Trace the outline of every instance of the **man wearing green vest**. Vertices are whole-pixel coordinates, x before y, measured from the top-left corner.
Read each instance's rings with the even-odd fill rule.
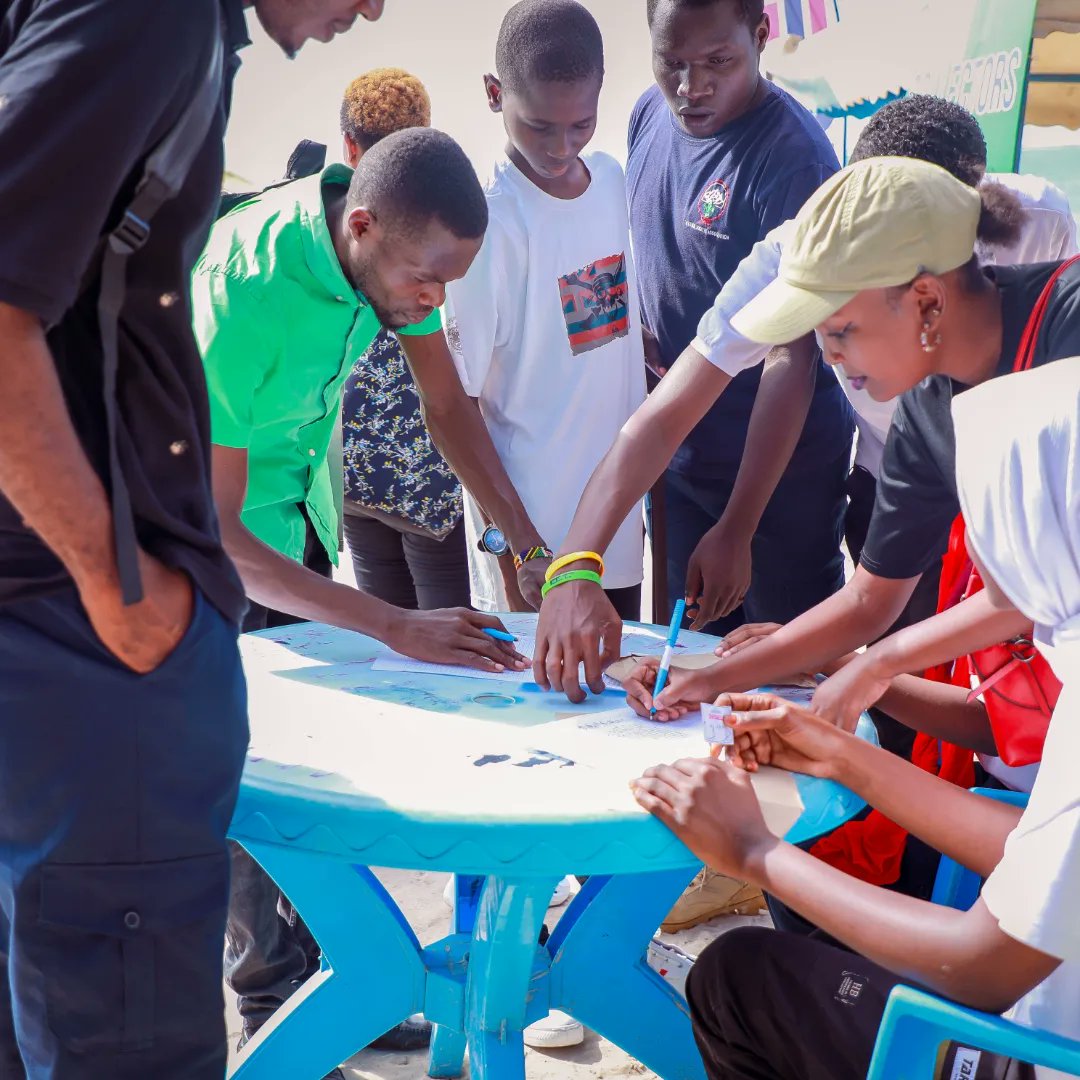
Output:
[[[340,474],[340,455],[328,464],[328,449],[340,420],[344,379],[383,326],[398,332],[423,400],[429,429],[452,467],[518,547],[540,542],[499,462],[476,405],[465,394],[443,337],[439,312],[447,282],[463,277],[480,248],[487,223],[486,200],[469,160],[451,138],[431,129],[409,129],[387,137],[367,153],[355,173],[341,165],[255,196],[218,221],[192,279],[193,311],[209,387],[213,486],[226,548],[240,572],[254,615],[247,628],[309,618],[374,636],[407,655],[433,662],[467,664],[488,670],[525,666],[521,656],[483,631],[502,627],[497,617],[462,609],[408,612],[329,578],[330,565],[338,560],[338,524],[331,467]],[[239,996],[245,1041],[318,966],[318,951],[299,919],[278,917],[279,892],[256,864],[236,846],[226,960],[227,979]]]

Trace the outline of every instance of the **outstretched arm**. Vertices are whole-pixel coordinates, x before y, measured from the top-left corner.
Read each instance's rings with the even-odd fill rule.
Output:
[[[261,542],[244,524],[241,517],[247,487],[248,453],[245,449],[214,445],[212,449],[212,481],[225,545],[240,574],[247,594],[260,604],[310,620],[323,622],[376,637],[401,653],[430,662],[464,664],[491,671],[522,667],[521,659],[512,648],[484,634],[484,627],[502,629],[502,624],[494,617],[461,609],[418,612],[397,608],[361,591],[319,575]]]
[[[679,445],[732,379],[693,348],[686,349],[656,388],[626,423],[609,451],[598,465],[582,495],[561,552],[589,551],[603,553],[627,515],[662,473]],[[580,702],[585,696],[577,681],[579,664],[583,663],[588,686],[596,693],[603,692],[602,667],[618,657],[621,622],[600,587],[587,581],[567,583],[550,592],[542,607],[536,641],[534,676],[540,686],[564,692],[571,701]],[[595,569],[590,562],[579,562],[566,569]]]
[[[1031,632],[1031,621],[1011,607],[1004,610],[995,606],[986,592],[980,592],[948,610],[901,630],[878,642],[856,657],[835,676],[819,688],[814,699],[814,712],[851,731],[863,710],[879,702],[879,697],[886,688],[892,688],[892,705],[881,699],[881,707],[906,725],[935,734],[904,707],[904,697],[897,699],[896,690],[920,690],[910,682],[895,677],[921,671]],[[943,735],[953,741],[971,747],[970,742]],[[901,713],[894,711],[898,699]]]
[[[854,575],[840,591],[754,645],[723,658],[708,667],[690,671],[673,671],[668,685],[656,701],[659,719],[671,719],[687,707],[694,708],[702,701],[711,700],[721,693],[754,689],[799,672],[825,671],[835,658],[855,650],[884,633],[900,614],[918,582],[918,578],[899,580],[880,578],[857,566]]]
[[[749,587],[751,575],[751,543],[763,513],[791,459],[804,427],[816,384],[818,350],[812,333],[796,342],[773,349],[767,357],[751,415],[744,452],[732,493],[722,518],[701,540],[691,557],[687,573],[686,596],[697,609],[691,629],[699,629],[730,613],[742,600]]]
[[[503,532],[515,552],[545,543],[529,516],[495,449],[477,401],[466,393],[442,331],[424,336],[400,336],[400,342],[419,390],[424,418],[432,440],[460,480]],[[540,590],[547,564],[546,560],[534,560],[523,567],[518,579],[524,599],[536,609],[540,604]]]

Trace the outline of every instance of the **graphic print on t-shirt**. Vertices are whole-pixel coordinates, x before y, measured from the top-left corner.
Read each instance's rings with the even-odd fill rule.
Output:
[[[613,339],[627,336],[629,328],[628,291],[625,254],[621,253],[603,258],[559,278],[560,296],[572,354],[576,356],[604,345]]]

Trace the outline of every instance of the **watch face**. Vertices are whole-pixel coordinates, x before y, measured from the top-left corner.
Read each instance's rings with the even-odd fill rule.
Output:
[[[492,525],[485,528],[482,538],[482,542],[485,549],[493,555],[499,556],[505,553],[508,549],[508,544],[502,532],[498,527]]]

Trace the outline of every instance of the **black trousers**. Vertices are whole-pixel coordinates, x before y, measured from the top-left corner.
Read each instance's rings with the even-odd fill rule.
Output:
[[[693,1029],[709,1080],[864,1080],[872,1056],[881,1019],[892,989],[903,980],[879,965],[817,936],[794,936],[765,928],[749,927],[731,931],[714,940],[693,966],[686,985]],[[1031,1067],[983,1052],[974,1080],[1034,1080]],[[934,1079],[950,1077],[956,1044],[944,1045]]]
[[[300,509],[304,516],[306,525],[305,547],[303,565],[324,577],[331,578],[333,570],[333,564],[307,515],[305,508],[301,504]],[[252,632],[296,623],[302,620],[291,614],[270,609],[256,602],[249,600],[249,606],[242,625],[242,632]]]
[[[615,589],[605,590],[606,597],[615,609],[620,618],[625,621],[639,621],[641,617],[641,603],[642,585],[638,585]]]
[[[383,520],[346,508],[344,518],[344,530],[353,565],[357,586],[362,590],[386,602],[405,609],[418,610],[470,606],[470,587],[464,522],[460,521],[443,540],[394,526]]]

